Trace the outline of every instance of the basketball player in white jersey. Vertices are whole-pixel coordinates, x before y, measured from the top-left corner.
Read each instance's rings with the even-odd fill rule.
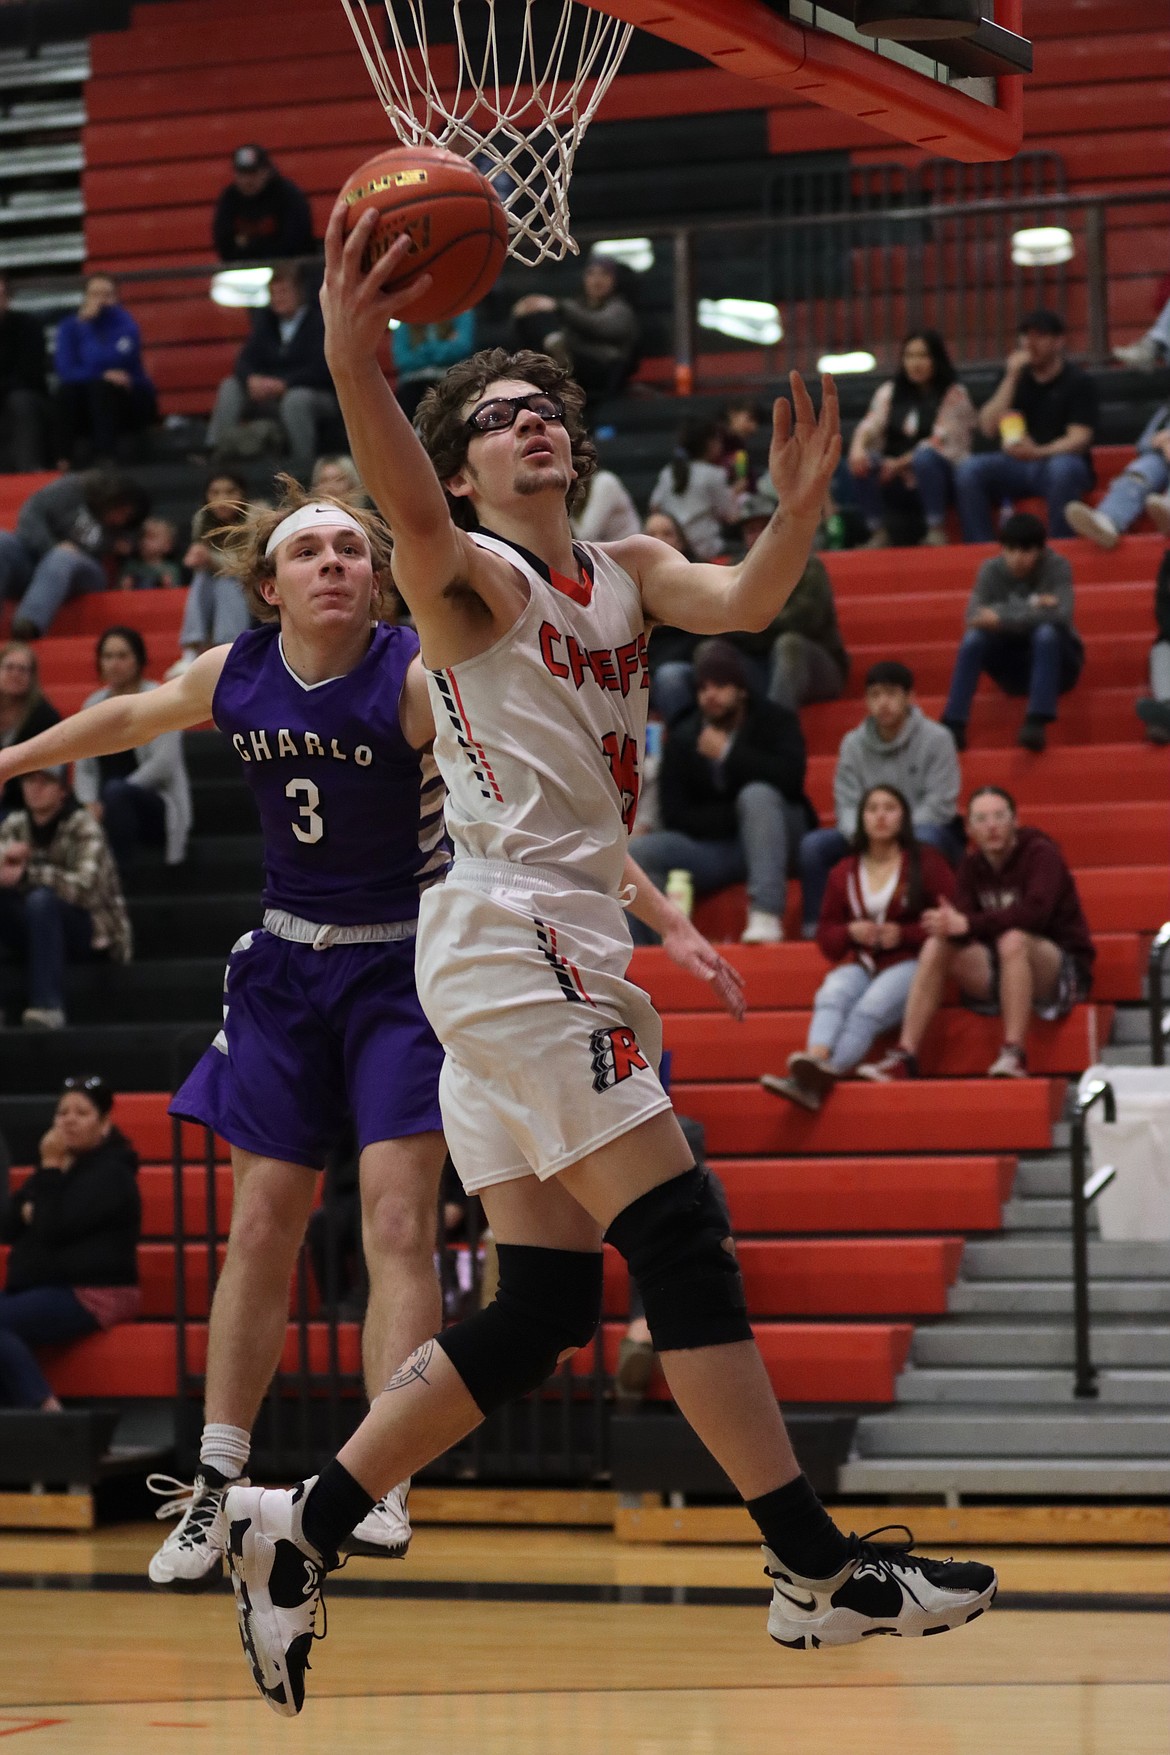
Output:
[[[773,1589],[768,1632],[793,1649],[851,1643],[873,1633],[922,1634],[965,1624],[991,1604],[997,1581],[989,1566],[937,1561],[838,1531],[800,1471],[748,1322],[743,1287],[723,1212],[693,1160],[656,1074],[661,1032],[647,997],[625,979],[631,948],[622,910],[647,711],[646,631],[657,620],[706,635],[769,624],[802,574],[840,445],[835,387],[826,379],[819,421],[800,379],[775,407],[770,469],[781,508],[743,562],[728,568],[686,562],[672,548],[639,534],[611,544],[574,545],[568,511],[596,462],[581,421],[583,393],[548,356],[491,351],[459,363],[420,405],[417,436],[396,404],[375,358],[389,318],[410,302],[381,290],[407,253],[404,238],[366,275],[359,268],[373,215],[344,240],[340,207],[329,223],[324,291],[328,355],[357,466],[395,536],[394,580],[413,612],[430,678],[455,862],[447,883],[422,897],[417,952],[418,994],[447,1054],[439,1094],[455,1167],[482,1200],[499,1249],[499,1291],[492,1305],[425,1344],[394,1376],[338,1459],[289,1493],[240,1488],[228,1493],[229,1555],[243,1640],[259,1689],[279,1713],[299,1712],[320,1587],[348,1532],[387,1488],[462,1438],[489,1412],[542,1383],[559,1360],[591,1340],[600,1314],[602,1237],[628,1261],[673,1398],[740,1492],[760,1530]]]

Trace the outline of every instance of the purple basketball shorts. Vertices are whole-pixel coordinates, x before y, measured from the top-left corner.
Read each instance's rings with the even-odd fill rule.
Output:
[[[169,1113],[209,1126],[230,1143],[255,1154],[320,1168],[352,1116],[359,1146],[442,1128],[437,1087],[444,1054],[421,1008],[415,988],[415,940],[315,949],[257,930],[244,935],[231,952],[225,975],[224,1026],[173,1098]]]

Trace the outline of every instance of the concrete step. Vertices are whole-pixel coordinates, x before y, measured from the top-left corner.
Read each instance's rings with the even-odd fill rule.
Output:
[[[1129,1043],[1107,1046],[1100,1051],[1100,1063],[1106,1066],[1147,1068],[1151,1063],[1148,1041],[1144,1043]]]
[[[942,1494],[954,1503],[964,1495],[992,1497],[1089,1498],[1127,1496],[1170,1496],[1170,1462],[1146,1458],[1117,1457],[1105,1462],[1090,1458],[1055,1458],[1043,1456],[954,1458],[926,1455],[911,1459],[852,1459],[838,1470],[838,1492],[853,1494]]]
[[[936,1411],[924,1406],[906,1406],[861,1417],[856,1428],[855,1447],[858,1457],[997,1457],[1045,1456],[1054,1458],[1141,1457],[1165,1461],[1170,1455],[1170,1409],[1121,1410],[1098,1403],[1083,1403],[1072,1408],[1034,1409],[951,1403]]]
[[[976,1315],[1005,1317],[1072,1316],[1073,1303],[1071,1279],[958,1281],[950,1290],[947,1309],[951,1315]],[[1090,1306],[1094,1318],[1123,1316],[1152,1317],[1170,1316],[1170,1282],[1163,1280],[1111,1280],[1094,1278],[1090,1290]]]
[[[173,1092],[210,1044],[222,1020],[219,1006],[212,1006],[203,1019],[74,1025],[49,1033],[18,1028],[0,1029],[0,1095],[17,1095],[41,1089],[59,1089],[65,1077],[81,1069],[98,1066],[116,1090]]]
[[[1071,1175],[1068,1154],[1049,1154],[1044,1156],[1024,1157],[1019,1160],[1013,1190],[1014,1197],[1020,1199],[1069,1197]]]
[[[895,1390],[899,1406],[933,1403],[966,1404],[977,1402],[1035,1407],[1076,1402],[1072,1369],[1013,1367],[983,1369],[912,1366],[900,1373]],[[1099,1403],[1111,1405],[1170,1408],[1170,1370],[1105,1370],[1098,1371]]]
[[[1066,1238],[1046,1240],[1020,1238],[969,1242],[964,1250],[959,1277],[969,1280],[1002,1279],[1063,1279],[1071,1273],[1070,1241]],[[1170,1244],[1150,1242],[1094,1242],[1089,1247],[1090,1278],[1165,1278],[1170,1285]]]
[[[914,1367],[994,1367],[999,1365],[1072,1368],[1075,1342],[1071,1324],[1059,1323],[1023,1325],[1017,1322],[985,1323],[966,1321],[941,1322],[916,1327],[910,1355]],[[1092,1358],[1099,1367],[1170,1367],[1170,1326],[1126,1324],[1094,1324],[1091,1333]]]
[[[1149,1039],[1149,1014],[1146,1006],[1132,1005],[1119,1005],[1115,1012],[1110,1047],[1132,1044],[1139,1044],[1148,1049]]]
[[[1003,1209],[1002,1230],[1015,1236],[1021,1233],[1050,1233],[1062,1237],[1069,1236],[1071,1224],[1071,1199],[1030,1197],[1008,1201]],[[1095,1209],[1091,1207],[1088,1214],[1090,1230],[1097,1230],[1097,1219]]]

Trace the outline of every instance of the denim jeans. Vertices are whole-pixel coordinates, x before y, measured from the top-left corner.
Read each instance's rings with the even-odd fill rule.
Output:
[[[1170,464],[1160,452],[1148,451],[1138,455],[1112,483],[1097,507],[1098,512],[1109,518],[1119,532],[1125,531],[1141,514],[1148,494],[1163,493],[1170,484]]]
[[[1063,514],[1066,503],[1082,497],[1092,484],[1092,471],[1084,455],[1066,454],[1040,459],[1019,459],[1006,452],[987,452],[968,457],[959,464],[956,474],[956,495],[964,539],[969,542],[990,542],[996,540],[997,512],[1004,502],[1039,496],[1047,503],[1049,537],[1057,538],[1073,534]]]
[[[231,643],[250,626],[251,618],[241,583],[235,577],[201,569],[191,579],[178,643],[182,649],[200,648]]]
[[[893,495],[879,479],[876,464],[866,476],[853,478],[856,501],[873,530],[883,524],[890,509],[891,497],[895,500],[895,509],[900,511],[912,503],[916,494],[928,527],[942,526],[955,492],[955,469],[951,462],[933,445],[924,442],[915,447],[913,465],[914,485],[912,489],[900,479]]]
[[[800,845],[799,858],[802,889],[802,925],[805,938],[814,938],[819,920],[829,873],[834,865],[850,851],[850,841],[837,828],[816,829],[805,835]],[[952,824],[915,824],[915,836],[918,841],[936,848],[952,866],[957,865],[964,851],[964,837]]]
[[[38,1408],[54,1393],[32,1351],[32,1346],[62,1343],[95,1332],[101,1325],[80,1303],[71,1289],[62,1287],[42,1287],[15,1293],[0,1293],[0,1406]]]
[[[24,892],[7,889],[0,890],[0,945],[27,960],[28,1007],[45,1010],[64,1010],[64,979],[67,959],[82,961],[101,956],[92,947],[93,923],[90,911],[65,901],[47,887],[36,887]]]
[[[1170,701],[1170,641],[1158,640],[1151,649],[1149,668],[1152,697],[1160,701]]]
[[[133,864],[140,843],[161,848],[166,844],[166,812],[164,800],[159,793],[128,778],[115,778],[107,781],[102,787],[103,827],[120,870],[124,872]]]
[[[65,601],[72,596],[107,589],[107,580],[103,567],[90,556],[57,543],[38,561],[20,537],[8,532],[0,532],[0,598],[20,597],[15,617],[32,622],[42,635],[47,630]]]
[[[1062,624],[1046,622],[1022,632],[968,629],[959,645],[942,720],[949,724],[966,725],[979,676],[983,670],[1009,695],[1028,695],[1027,714],[1048,721],[1055,719],[1059,696],[1074,687],[1083,666],[1084,652],[1078,639]]]
[[[836,967],[828,974],[816,993],[808,1040],[809,1047],[831,1048],[829,1064],[833,1071],[845,1075],[860,1063],[876,1037],[900,1024],[917,966],[916,958],[908,958],[871,975],[859,962],[847,962]]]
[[[751,782],[735,798],[739,834],[735,840],[704,841],[670,829],[654,831],[631,842],[631,853],[658,888],[663,888],[669,871],[683,868],[691,873],[698,897],[746,880],[751,907],[782,916],[786,897],[788,866],[804,832],[803,808],[789,801],[775,788],[764,782]],[[640,922],[630,920],[631,931],[637,943],[658,942]]]

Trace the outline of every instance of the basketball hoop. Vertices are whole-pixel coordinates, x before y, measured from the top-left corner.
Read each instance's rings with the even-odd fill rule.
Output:
[[[341,0],[377,94],[402,144],[443,146],[474,161],[494,185],[509,218],[509,254],[530,266],[579,251],[569,229],[568,191],[576,150],[622,60],[634,27],[576,0],[561,0],[559,20],[555,0],[452,0],[455,44],[429,44],[425,0],[385,0],[390,42],[384,49],[367,0]],[[441,84],[436,70],[454,49],[455,67]]]

